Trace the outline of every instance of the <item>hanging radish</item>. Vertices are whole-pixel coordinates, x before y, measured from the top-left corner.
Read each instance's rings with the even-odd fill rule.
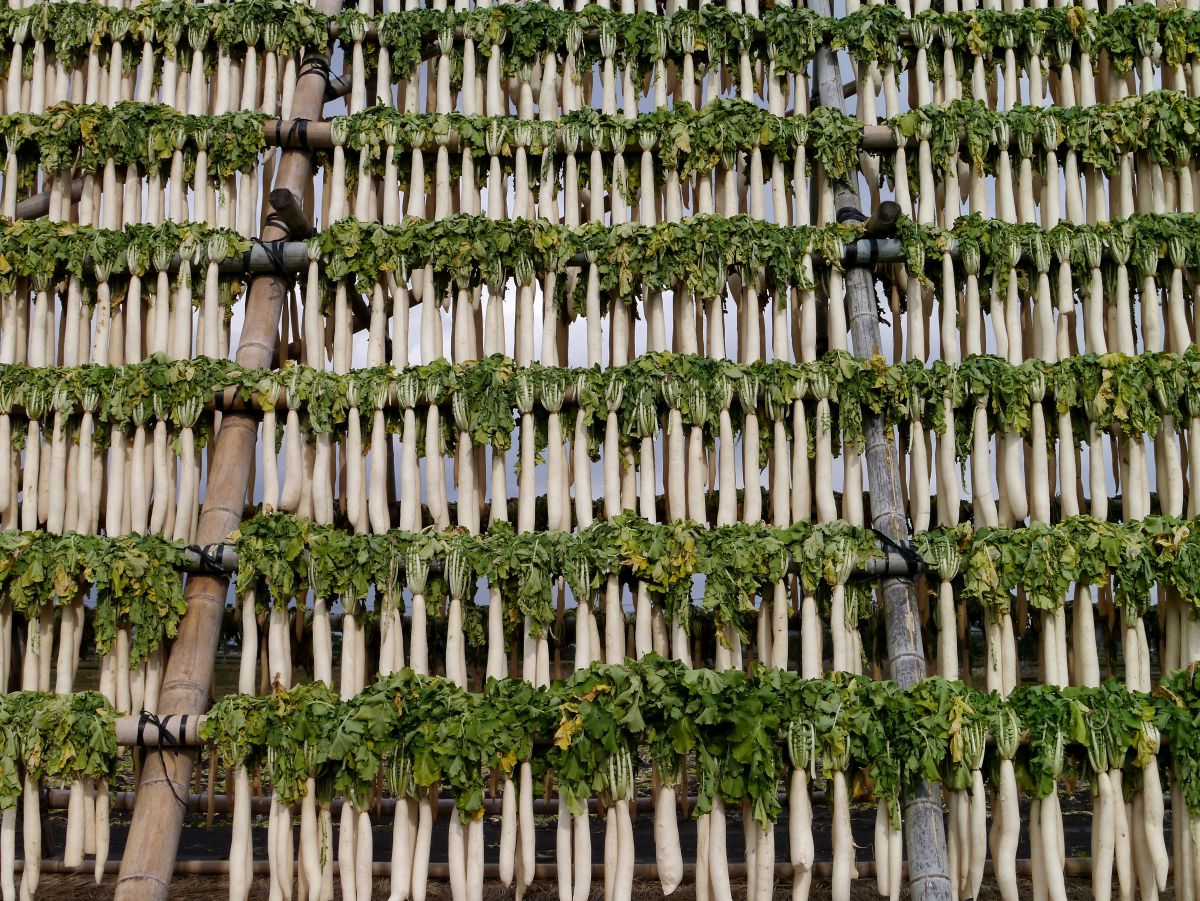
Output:
[[[199,398],[190,398],[174,408],[172,417],[180,428],[178,439],[180,464],[179,477],[179,494],[175,509],[174,539],[189,542],[191,538],[196,502],[199,491],[199,477],[198,452],[195,446],[193,429],[201,411]]]
[[[396,399],[403,412],[403,429],[401,442],[399,499],[400,503],[400,528],[415,532],[420,526],[421,481],[418,459],[416,412],[415,408],[422,393],[421,384],[416,372],[406,368],[396,379]]]
[[[993,825],[989,842],[996,873],[997,887],[1004,901],[1015,901],[1019,897],[1016,868],[1016,858],[1021,822],[1013,760],[1020,740],[1019,725],[1014,714],[1005,710],[998,718],[995,733],[999,779],[993,790]]]
[[[793,869],[793,897],[799,901],[807,901],[810,891],[814,858],[811,799],[809,786],[816,773],[816,738],[812,725],[804,721],[794,722],[788,724],[787,735],[787,749],[792,768],[788,791],[789,807],[789,838],[790,862]]]
[[[838,901],[844,901],[850,897],[851,886],[855,872],[853,839],[850,826],[849,796],[845,770],[849,766],[848,747],[842,758],[831,758],[832,814],[833,871],[831,881],[831,897]]]
[[[808,390],[816,400],[815,429],[816,466],[814,479],[817,517],[819,522],[828,522],[837,518],[833,495],[833,476],[830,402],[833,396],[834,388],[829,370],[823,366],[816,366],[809,370]]]
[[[435,546],[432,536],[421,536],[425,541],[413,543],[405,553],[405,572],[412,601],[411,611],[410,656],[410,664],[413,670],[419,674],[427,674],[429,670],[426,617],[427,613],[425,594],[429,572],[429,559]]]
[[[417,814],[416,788],[412,779],[411,762],[401,754],[391,756],[388,774],[388,782],[396,799],[395,816],[393,821],[391,887],[388,901],[406,901],[413,891],[412,881],[415,865],[413,856],[416,842]]]
[[[971,786],[968,805],[969,815],[969,842],[965,845],[967,863],[966,884],[968,897],[978,897],[984,874],[987,850],[986,824],[987,820],[987,797],[982,770],[986,745],[987,733],[982,723],[976,722],[968,725],[964,732],[964,758],[971,770]]]

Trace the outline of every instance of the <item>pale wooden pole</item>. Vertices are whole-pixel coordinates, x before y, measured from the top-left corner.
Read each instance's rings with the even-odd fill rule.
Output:
[[[115,894],[117,901],[164,901],[168,899],[185,809],[179,798],[186,798],[196,757],[194,748],[147,755]],[[159,707],[164,713],[197,715],[206,711],[229,581],[225,575],[191,575],[185,589],[187,609],[166,668]],[[214,444],[212,465],[197,529],[198,544],[224,543],[240,525],[257,445],[257,417],[243,412],[226,413]],[[236,355],[237,362],[246,368],[269,369],[277,343],[281,314],[291,283],[271,273],[253,277],[246,302],[246,316]],[[304,66],[297,80],[293,107],[296,118],[321,119],[324,110],[327,65]],[[274,185],[304,198],[313,176],[310,151],[304,149],[284,150]],[[269,220],[260,235],[264,242],[287,239],[286,231]],[[319,11],[331,17],[341,11],[341,0],[320,0]],[[324,63],[328,64],[328,55],[308,54]]]
[[[951,894],[940,786],[924,781],[914,791],[906,792],[903,801],[903,826],[911,895],[914,901],[950,901]],[[873,527],[892,541],[901,542],[909,538],[899,481],[896,445],[881,415],[864,415],[865,454],[870,483],[869,500]],[[881,582],[889,662],[888,676],[904,689],[926,677],[917,599],[911,575],[891,576]],[[857,356],[869,359],[880,353],[882,345],[879,327],[876,287],[871,269],[854,265],[846,270],[845,280],[852,345]],[[842,110],[843,92],[837,56],[827,44],[816,49],[815,69],[821,105]],[[857,184],[839,183],[834,188],[835,211],[849,208],[860,215],[860,201]],[[810,0],[808,7],[818,15],[832,15],[830,0]]]

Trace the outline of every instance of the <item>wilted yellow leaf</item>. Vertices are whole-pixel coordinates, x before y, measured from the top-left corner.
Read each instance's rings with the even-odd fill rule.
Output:
[[[517,758],[515,752],[511,750],[499,760],[502,769],[507,774],[512,772],[517,762]]]
[[[582,729],[582,718],[577,715],[571,718],[563,720],[556,731],[554,743],[557,747],[564,750],[568,748],[572,737]]]

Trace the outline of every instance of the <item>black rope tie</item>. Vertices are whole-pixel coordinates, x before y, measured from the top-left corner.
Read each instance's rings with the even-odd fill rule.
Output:
[[[328,97],[331,91],[333,76],[330,66],[329,61],[320,55],[308,55],[302,62],[297,73],[297,81],[308,75],[319,75],[324,82],[323,96]],[[308,144],[307,135],[308,119],[295,119],[289,132],[287,146],[293,148],[306,148]]]
[[[284,264],[284,240],[272,241],[263,241],[259,237],[250,238],[251,248],[243,253],[243,273],[248,275],[252,272],[250,265],[254,246],[261,247],[271,266],[273,273],[280,277],[286,277],[287,273]],[[270,215],[267,221],[271,223]]]
[[[880,261],[882,244],[878,237],[861,237],[847,249],[846,265],[873,266]],[[854,206],[845,206],[837,209],[836,220],[840,224],[853,223],[865,223],[870,221],[870,217]],[[887,324],[885,312],[881,299],[876,295],[877,318],[880,323]]]
[[[282,216],[278,211],[272,211],[264,218],[264,231],[266,227],[273,227],[283,232],[285,237],[281,240],[287,240],[293,237],[287,224]]]
[[[209,549],[211,546],[189,545],[187,550],[197,556],[202,571],[207,574],[218,575],[225,575],[225,570],[220,559],[220,551],[216,557]]]
[[[295,118],[291,122],[286,139],[286,147],[294,149],[298,148],[302,149],[307,148],[308,142],[308,137],[307,133],[310,120],[306,118]]]
[[[836,221],[843,224],[852,222],[857,223],[867,222],[869,217],[860,210],[852,206],[846,206],[838,209],[836,215]]]
[[[149,747],[146,743],[144,733],[147,725],[151,725],[158,729],[159,739],[156,749],[168,785],[174,798],[186,809],[186,801],[179,796],[168,773],[164,748],[169,747],[172,751],[182,749],[182,741],[186,736],[187,714],[182,715],[180,729],[178,735],[172,734],[167,728],[164,720],[153,713],[143,710],[140,714],[137,733],[137,746],[144,756]]]
[[[297,73],[297,81],[304,76],[312,74],[320,75],[324,79],[326,92],[331,87],[332,73],[329,62],[322,55],[310,54],[302,62]]]
[[[885,551],[897,553],[904,560],[908,567],[908,575],[918,575],[924,567],[924,561],[908,541],[900,543],[877,528],[872,528],[872,532],[876,535]]]
[[[303,149],[307,147],[307,130],[310,120],[306,118],[295,118],[290,120],[287,132],[283,132],[283,120],[277,118],[274,122],[274,145],[281,149]]]

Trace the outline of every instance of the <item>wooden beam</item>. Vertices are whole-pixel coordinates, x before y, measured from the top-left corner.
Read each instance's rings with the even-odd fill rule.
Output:
[[[272,216],[278,217],[277,225],[282,225],[289,239],[293,241],[301,241],[313,234],[314,228],[310,217],[303,207],[303,201],[297,193],[284,186],[268,193],[268,202],[273,210]]]
[[[879,239],[892,237],[895,233],[897,226],[902,214],[902,207],[891,199],[880,203],[878,207],[867,220],[864,226],[864,231],[867,238]]]
[[[26,198],[17,203],[15,213],[15,219],[31,219],[38,218],[48,215],[50,203],[50,191],[44,191]],[[72,180],[71,187],[71,202],[76,203],[81,199],[83,188],[83,179],[77,178]]]

